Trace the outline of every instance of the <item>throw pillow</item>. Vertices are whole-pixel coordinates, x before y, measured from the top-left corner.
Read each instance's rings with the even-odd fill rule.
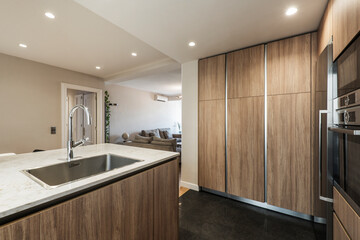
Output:
[[[172,132],[171,134],[170,130],[170,129],[163,132],[164,134],[165,139],[173,139]]]
[[[153,129],[151,130],[142,130],[142,135],[144,134],[145,137],[151,137],[153,136],[160,137],[159,129]]]
[[[160,138],[166,139],[164,132],[169,131],[170,133],[170,128],[159,128],[160,136]]]

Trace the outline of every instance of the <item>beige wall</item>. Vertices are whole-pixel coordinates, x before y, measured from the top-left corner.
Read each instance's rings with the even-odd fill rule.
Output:
[[[61,147],[61,82],[103,89],[105,84],[100,78],[43,64],[19,58],[6,55],[0,53],[0,153],[9,152],[21,153],[30,152],[36,149],[55,149]],[[58,129],[56,135],[50,135],[50,126],[54,126]]]
[[[111,102],[119,105],[111,107],[110,132],[110,142],[118,142],[122,141],[121,135],[125,132],[133,135],[132,133],[138,132],[144,129],[165,128],[171,128],[174,132],[178,129],[174,126],[176,122],[181,122],[181,101],[174,101],[162,102],[154,101],[154,94],[149,92],[142,91],[117,85],[110,84],[105,86],[105,88],[109,93]]]
[[[182,120],[183,125],[182,134],[182,148],[181,185],[194,190],[198,190],[198,60],[182,64]]]

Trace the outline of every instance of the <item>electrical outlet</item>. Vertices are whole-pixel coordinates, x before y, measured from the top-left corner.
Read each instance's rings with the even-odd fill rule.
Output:
[[[51,127],[51,134],[56,134],[56,127]]]

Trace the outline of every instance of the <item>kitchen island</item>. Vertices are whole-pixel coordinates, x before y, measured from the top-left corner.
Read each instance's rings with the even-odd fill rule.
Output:
[[[53,150],[44,152],[23,154],[0,158],[0,239],[142,239],[178,239],[178,153],[139,148],[112,144],[100,144],[76,148],[74,152],[76,159],[79,157],[83,158],[105,154],[110,154],[140,160],[139,162],[99,174],[84,178],[50,189],[45,188],[22,172],[24,170],[66,162],[66,149]]]

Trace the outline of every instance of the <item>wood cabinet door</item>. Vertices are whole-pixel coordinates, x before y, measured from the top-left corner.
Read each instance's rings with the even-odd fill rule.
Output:
[[[39,216],[40,215],[36,214],[29,217],[24,218],[8,224],[0,227],[0,239],[9,240],[36,240],[40,239],[39,228]]]
[[[200,60],[199,61],[198,76],[199,100],[208,100],[225,99],[225,54],[217,56],[208,58]]]
[[[112,216],[111,201],[112,194],[110,185],[86,194],[80,197],[70,201],[71,216],[70,223],[72,231],[71,239],[85,239],[89,240],[106,239],[111,239],[111,225],[113,224],[111,216]]]
[[[318,39],[317,44],[318,42],[318,48],[317,55],[319,56],[321,53],[326,47],[330,41],[333,34],[332,23],[332,12],[333,0],[329,0],[326,9],[322,18],[320,24],[318,31]]]
[[[199,101],[199,124],[198,153],[198,160],[199,186],[223,192],[225,192],[225,119],[225,100],[214,100],[210,101]]]
[[[149,240],[153,239],[154,218],[153,217],[154,212],[153,177],[153,170],[149,170],[144,172],[120,181],[112,185],[112,205],[106,207],[111,210],[112,216],[109,220],[112,227],[112,240],[119,240],[133,239],[140,240]]]
[[[335,213],[333,213],[333,240],[349,240],[351,239],[342,225]]]
[[[227,68],[228,94],[228,98],[233,98],[255,96],[263,96],[264,94],[265,64],[264,49],[264,45],[257,46],[241,50],[227,54]]]
[[[246,98],[228,99],[228,120],[227,169],[228,174],[227,179],[228,189],[228,193],[238,196],[262,202],[264,202],[264,115],[264,97],[250,97]]]
[[[179,178],[178,161],[176,160],[159,166],[154,169],[154,235],[154,239],[159,240],[169,240],[167,239],[177,240],[179,237],[179,192]],[[143,238],[146,239],[151,239],[149,238]]]
[[[299,93],[310,92],[311,70],[311,41],[310,34],[303,35],[274,42],[268,44],[267,57],[267,85],[268,95]]]
[[[40,240],[46,240],[50,239],[55,240],[72,239],[76,239],[76,236],[74,230],[77,231],[71,224],[71,204],[69,200],[67,202],[57,205],[46,210],[40,212]]]
[[[333,0],[333,56],[333,60],[335,60],[352,40],[360,30],[360,13],[359,0]]]
[[[345,199],[334,186],[333,191],[334,204],[333,207],[336,214],[336,215],[344,228],[352,240],[353,239],[360,239],[360,217]]]
[[[304,93],[300,94],[295,94],[271,96],[268,97],[268,117],[267,166],[267,199],[269,204],[307,214],[312,215],[311,186],[312,181],[310,151],[310,93]]]

